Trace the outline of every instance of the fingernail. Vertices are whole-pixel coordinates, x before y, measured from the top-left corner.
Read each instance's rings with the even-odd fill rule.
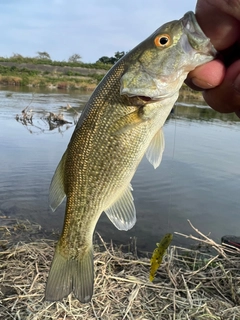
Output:
[[[235,80],[233,86],[234,84],[234,88],[239,94],[240,92],[240,73]]]
[[[209,89],[213,87],[214,86],[209,83],[201,79],[195,77],[191,79],[193,84],[198,87],[199,87],[203,89]]]

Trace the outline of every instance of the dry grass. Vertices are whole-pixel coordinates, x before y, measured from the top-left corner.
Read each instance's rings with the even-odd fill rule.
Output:
[[[3,247],[0,252],[0,319],[32,320],[49,319],[65,320],[82,319],[107,319],[159,319],[163,320],[182,319],[201,320],[216,319],[220,320],[240,319],[240,253],[234,249],[219,245],[201,233],[192,226],[197,236],[185,236],[197,241],[199,248],[195,250],[172,246],[168,251],[153,283],[148,280],[150,263],[150,257],[138,258],[135,251],[126,253],[112,244],[106,245],[99,235],[95,245],[95,293],[90,304],[82,304],[71,295],[59,302],[44,302],[44,289],[54,250],[55,241],[51,240],[36,240],[29,243],[20,241],[9,245],[9,240],[0,243]],[[8,226],[0,228],[1,234],[11,233],[18,234],[18,226],[13,229]],[[33,226],[32,232],[39,230],[39,226]],[[29,234],[30,223],[25,230]],[[23,226],[19,229],[23,233]]]
[[[11,85],[15,86],[15,85],[17,86],[21,84],[22,78],[17,76],[4,76],[0,75],[0,84],[3,85]]]

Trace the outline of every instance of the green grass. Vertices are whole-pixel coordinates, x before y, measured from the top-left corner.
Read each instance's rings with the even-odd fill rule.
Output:
[[[23,75],[32,76],[38,75],[42,72],[35,70],[30,70],[26,68],[19,68],[15,66],[13,66],[9,67],[0,65],[0,75],[5,76],[25,76]]]
[[[22,63],[41,64],[55,66],[63,66],[76,67],[80,67],[94,69],[98,69],[109,70],[112,65],[99,62],[93,63],[73,62],[59,61],[55,61],[48,59],[42,59],[31,57],[26,57],[19,56],[15,57],[9,57],[3,58],[5,57],[0,57],[0,62],[7,62]]]
[[[0,84],[7,85],[17,85],[24,86],[31,85],[37,87],[46,87],[50,85],[53,85],[60,88],[68,88],[72,89],[81,87],[87,89],[93,89],[101,80],[104,75],[94,74],[90,74],[86,76],[74,71],[68,71],[67,74],[59,73],[55,74],[48,71],[31,70],[26,67],[10,66],[4,66],[0,65]],[[46,65],[48,61],[45,60]],[[34,59],[38,61],[40,59]]]

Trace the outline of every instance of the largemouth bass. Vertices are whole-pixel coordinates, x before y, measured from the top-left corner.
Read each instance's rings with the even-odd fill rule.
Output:
[[[155,168],[160,164],[164,147],[164,140],[162,128],[178,96],[179,90],[188,72],[192,70],[197,66],[213,59],[216,53],[208,38],[204,35],[197,22],[193,13],[189,11],[182,19],[166,23],[116,63],[103,79],[93,93],[85,107],[77,124],[68,146],[56,170],[50,186],[50,206],[54,210],[59,206],[65,197],[67,197],[64,227],[60,238],[57,244],[47,283],[45,295],[46,300],[60,300],[71,292],[82,302],[90,302],[93,292],[93,284],[94,278],[92,237],[97,222],[103,211],[117,228],[121,230],[129,230],[136,223],[136,213],[131,192],[132,188],[130,182],[144,154]]]

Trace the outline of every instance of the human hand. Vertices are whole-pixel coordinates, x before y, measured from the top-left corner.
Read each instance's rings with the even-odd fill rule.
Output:
[[[210,106],[216,110],[223,113],[234,112],[240,117],[240,0],[233,0],[229,1],[223,0],[198,0],[196,7],[196,17],[200,26],[206,35],[210,38],[213,45],[220,54],[220,59],[215,60],[198,67],[189,74],[185,82],[192,88],[196,90],[203,90],[203,97]]]

